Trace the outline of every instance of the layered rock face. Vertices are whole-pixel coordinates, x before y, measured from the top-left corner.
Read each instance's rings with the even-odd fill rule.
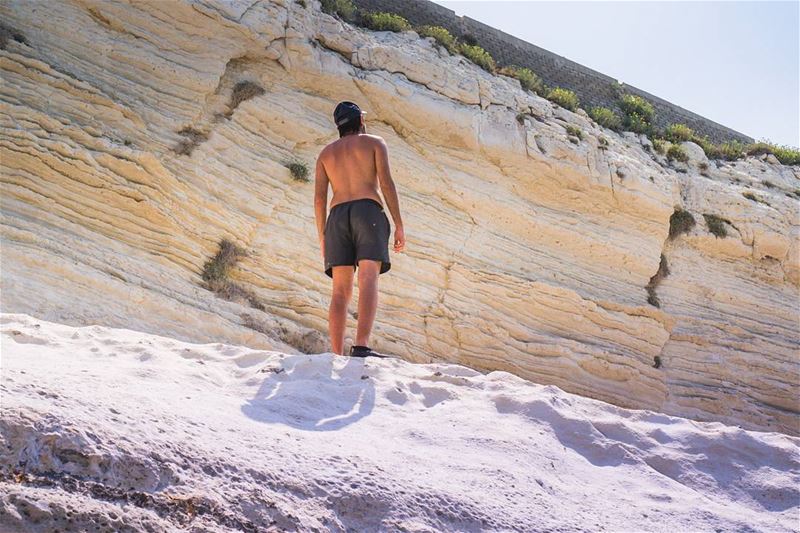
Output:
[[[797,197],[800,173],[767,157],[727,163],[708,161],[696,145],[685,143],[689,163],[667,162],[643,137],[612,132],[521,89],[517,80],[490,74],[413,33],[365,32],[321,12],[317,1],[204,1],[121,3],[77,1],[50,3],[3,2],[2,77],[2,309],[73,324],[95,323],[163,334],[197,342],[228,342],[290,351],[325,352],[330,279],[323,274],[314,221],[312,184],[293,180],[285,163],[302,159],[311,169],[321,148],[338,137],[330,116],[338,100],[354,100],[367,112],[367,131],[386,138],[408,237],[407,253],[393,255],[392,270],[380,280],[381,297],[372,346],[416,362],[451,361],[483,370],[506,370],[524,378],[623,406],[800,435],[798,288],[800,284],[800,215]],[[231,276],[261,302],[227,301],[202,287],[201,270],[225,237],[248,251]],[[669,239],[670,218],[678,207],[697,221],[688,231]],[[712,235],[704,215],[720,216],[726,236]],[[568,133],[566,127],[579,128],[582,139]]]

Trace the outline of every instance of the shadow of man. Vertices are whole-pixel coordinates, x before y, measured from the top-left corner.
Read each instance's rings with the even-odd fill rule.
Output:
[[[254,420],[267,423],[282,423],[298,429],[313,431],[328,431],[337,430],[369,414],[374,407],[375,389],[369,378],[362,378],[365,363],[363,359],[348,358],[343,366],[337,363],[344,358],[328,354],[300,354],[283,358],[277,366],[263,370],[269,374],[255,396],[240,408],[244,414]]]

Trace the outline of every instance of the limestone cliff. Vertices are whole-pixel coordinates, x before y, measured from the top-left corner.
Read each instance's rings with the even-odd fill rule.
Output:
[[[406,223],[407,253],[393,256],[392,272],[381,279],[381,299],[373,346],[413,361],[453,361],[483,370],[497,369],[623,406],[798,434],[800,235],[799,171],[766,157],[726,163],[707,161],[698,146],[686,142],[689,163],[670,163],[639,136],[612,132],[521,89],[516,79],[491,75],[414,33],[365,32],[321,12],[318,2],[264,1],[100,2],[73,0],[53,3],[2,2],[2,67],[2,310],[75,324],[94,323],[166,334],[199,342],[218,341],[323,352],[330,281],[322,272],[312,205],[313,185],[292,180],[286,162],[297,158],[312,166],[321,148],[337,137],[330,116],[337,100],[356,100],[368,113],[368,131],[385,137]],[[261,304],[225,301],[202,287],[201,270],[225,237],[250,251],[232,274]],[[677,208],[691,212],[697,224],[669,239],[670,218]],[[712,235],[703,215],[718,215],[727,236]],[[582,138],[568,134],[567,125],[579,128]],[[237,87],[256,87],[243,97]]]

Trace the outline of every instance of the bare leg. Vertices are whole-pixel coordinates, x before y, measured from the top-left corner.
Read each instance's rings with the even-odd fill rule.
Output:
[[[369,339],[376,314],[378,299],[378,277],[381,265],[381,261],[369,260],[359,260],[358,277],[359,296],[358,299],[358,319],[356,339],[356,345],[363,346],[368,346]]]
[[[333,352],[343,356],[343,348],[347,314],[348,307],[352,294],[354,274],[354,266],[332,266],[333,284],[331,301],[329,311],[329,335]]]

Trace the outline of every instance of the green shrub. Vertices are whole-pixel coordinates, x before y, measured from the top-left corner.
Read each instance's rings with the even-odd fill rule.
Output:
[[[688,232],[696,223],[694,217],[688,212],[678,207],[670,217],[668,238],[673,239],[680,235],[680,234]]]
[[[677,144],[672,144],[668,149],[666,155],[668,161],[676,160],[683,163],[687,162],[689,158],[687,154],[682,146]]]
[[[734,160],[742,158],[744,155],[745,145],[739,141],[733,140],[734,141],[729,141],[716,145],[712,150],[712,152],[718,154],[718,158],[729,160]]]
[[[710,141],[707,136],[700,137],[695,134],[691,140],[702,148],[709,159],[716,160],[733,160],[738,159],[744,156],[745,144],[735,140],[717,144]]]
[[[265,305],[254,293],[229,279],[229,272],[237,263],[240,259],[247,256],[246,250],[237,246],[227,239],[222,239],[219,244],[219,252],[205,263],[201,275],[204,282],[204,286],[222,298],[232,301],[244,300],[256,309],[265,310]]]
[[[659,138],[653,138],[652,140],[653,146],[656,152],[662,155],[666,154],[666,140]]]
[[[796,165],[800,164],[800,150],[786,145],[777,145],[765,140],[746,145],[745,150],[747,155],[761,155],[767,153],[772,154],[782,163],[786,165]]]
[[[284,164],[289,170],[294,180],[306,182],[310,181],[308,177],[309,171],[307,164],[303,161],[295,159]]]
[[[638,115],[647,122],[651,122],[654,116],[654,108],[648,101],[641,97],[631,94],[625,94],[620,99],[620,107],[625,115],[635,114]]]
[[[642,116],[637,113],[629,113],[631,114],[626,114],[623,120],[623,130],[629,131],[640,134],[652,135],[654,132],[652,124]]]
[[[227,278],[230,269],[236,264],[238,260],[246,255],[246,251],[242,248],[237,246],[227,239],[222,239],[219,244],[219,250],[216,255],[205,263],[201,275],[203,280],[209,284],[222,281]]]
[[[338,15],[343,19],[351,22],[355,20],[356,8],[352,1],[353,0],[321,0],[321,7],[324,12],[333,15]]]
[[[559,87],[555,87],[548,92],[547,99],[569,110],[574,111],[578,108],[579,102],[577,95],[571,90]]]
[[[361,21],[362,25],[370,29],[378,31],[387,31],[400,32],[410,30],[411,26],[405,18],[397,14],[385,12],[366,12],[361,15]]]
[[[524,67],[520,67],[513,65],[501,67],[498,73],[518,79],[523,89],[531,91],[541,96],[546,93],[546,88],[543,81],[531,69]]]
[[[666,129],[664,133],[666,138],[667,139],[672,142],[683,142],[692,140],[694,133],[692,129],[683,124],[670,124]]]
[[[796,148],[786,145],[771,145],[772,153],[782,164],[789,165],[800,165],[800,150]]]
[[[490,54],[480,46],[467,44],[462,42],[459,46],[459,52],[468,59],[485,70],[492,73],[496,70],[496,65],[494,60]]]
[[[623,128],[627,131],[651,135],[655,132],[652,123],[654,115],[654,108],[648,101],[636,95],[626,94],[620,98],[620,107],[624,113]]]
[[[619,131],[622,127],[622,120],[617,113],[610,109],[605,107],[592,107],[589,112],[589,116],[601,126],[617,131]]]
[[[725,223],[730,222],[717,215],[711,214],[703,214],[706,224],[710,232],[718,238],[723,238],[727,236],[727,231]]]
[[[432,37],[438,43],[446,48],[451,53],[457,53],[457,45],[455,37],[445,28],[438,26],[425,25],[416,28],[417,33],[422,37]]]
[[[581,140],[583,139],[583,134],[581,129],[571,124],[566,126],[567,135],[576,137]]]

